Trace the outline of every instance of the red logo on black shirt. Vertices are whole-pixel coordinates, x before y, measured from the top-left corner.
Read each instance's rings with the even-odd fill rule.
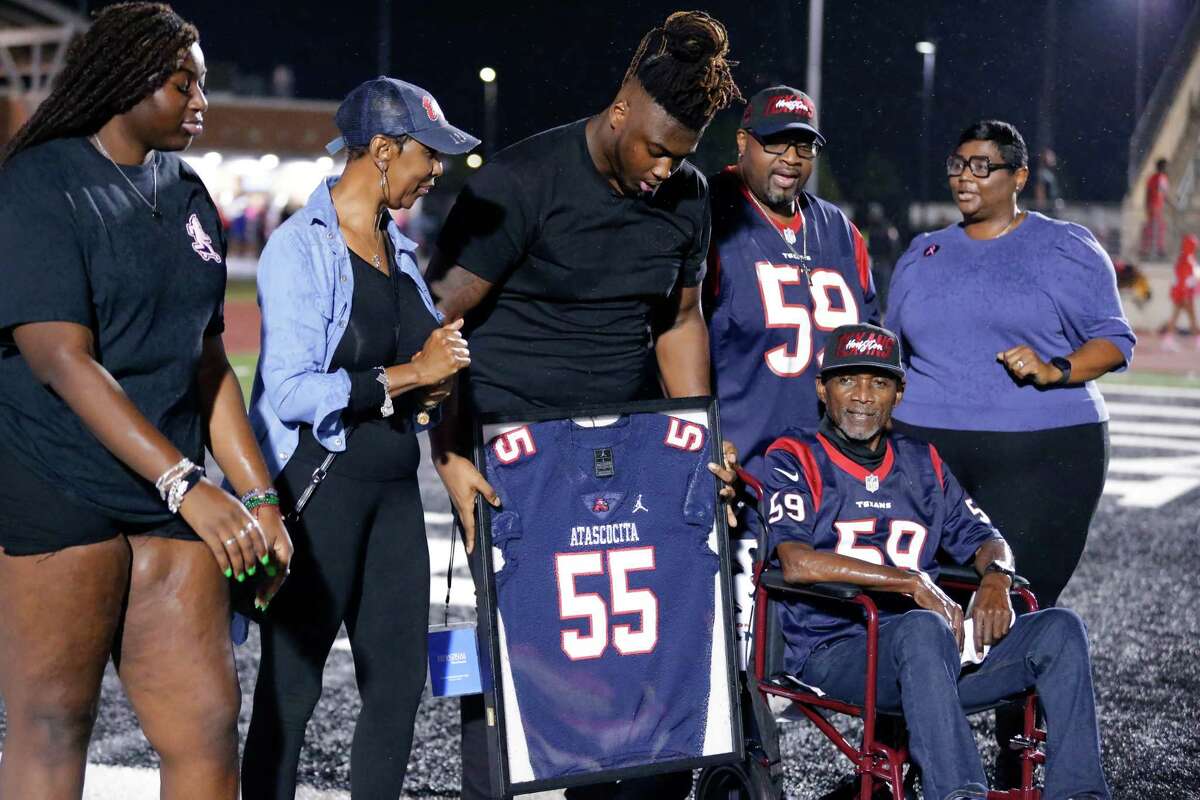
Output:
[[[211,237],[204,231],[196,213],[192,213],[186,225],[186,231],[192,239],[192,248],[204,261],[222,262],[222,256],[213,248]]]

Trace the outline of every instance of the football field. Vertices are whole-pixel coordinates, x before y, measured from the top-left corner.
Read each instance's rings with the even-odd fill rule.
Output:
[[[1147,800],[1198,796],[1200,777],[1200,622],[1195,612],[1200,596],[1194,567],[1200,521],[1200,387],[1125,382],[1103,384],[1111,415],[1112,459],[1108,484],[1081,564],[1061,601],[1080,612],[1090,628],[1105,764],[1114,797]],[[301,764],[302,798],[348,798],[350,746],[358,704],[348,643],[342,637],[327,659],[324,693],[310,726]],[[105,677],[101,709],[91,748],[86,798],[132,800],[157,797],[155,761],[111,669]],[[458,704],[452,700],[426,699],[420,712],[405,794],[414,797],[453,796],[459,792]],[[816,797],[848,771],[848,764],[810,724],[794,721],[783,728],[788,794],[800,797]],[[433,613],[440,622],[450,535],[449,506],[432,469],[426,462],[421,475],[431,557]],[[257,634],[236,653],[243,691],[242,732],[244,736],[258,660]],[[472,593],[460,550],[451,617],[461,619],[471,614]],[[994,751],[986,719],[976,721],[979,742],[989,764]],[[253,358],[238,357],[239,373],[252,369]],[[0,706],[0,734],[5,726]]]

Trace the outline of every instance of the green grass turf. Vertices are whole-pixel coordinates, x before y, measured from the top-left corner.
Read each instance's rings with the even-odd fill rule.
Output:
[[[1135,370],[1122,373],[1108,375],[1098,381],[1102,390],[1105,385],[1151,385],[1156,386],[1200,388],[1200,378],[1190,374],[1174,374],[1155,372],[1140,372]]]
[[[257,353],[240,353],[238,354],[230,354],[228,358],[236,373],[242,388],[244,399],[249,400],[257,359]]]

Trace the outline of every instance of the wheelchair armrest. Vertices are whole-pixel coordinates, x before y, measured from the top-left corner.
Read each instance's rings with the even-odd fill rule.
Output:
[[[853,600],[863,593],[863,588],[849,583],[829,582],[802,584],[789,583],[784,578],[782,570],[778,569],[770,569],[763,572],[759,581],[771,591],[784,594],[802,595],[846,601]]]
[[[939,564],[939,581],[946,580],[978,587],[981,580],[973,565]],[[1013,589],[1028,587],[1028,581],[1020,575],[1013,576],[1012,585]]]

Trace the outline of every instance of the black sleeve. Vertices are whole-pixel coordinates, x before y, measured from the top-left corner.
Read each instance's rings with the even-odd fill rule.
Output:
[[[438,241],[439,250],[453,263],[492,283],[500,282],[524,254],[535,220],[528,207],[530,198],[514,170],[505,163],[492,162],[486,165],[469,180],[459,195],[448,217]]]
[[[207,337],[220,335],[225,331],[225,326],[223,314],[224,303],[223,301],[217,305],[204,331],[203,336]]]
[[[92,294],[77,217],[71,199],[49,174],[39,174],[31,162],[19,156],[0,171],[0,287],[0,343],[12,343],[12,328],[25,323],[52,321],[72,322],[89,327],[94,327]]]
[[[711,207],[708,201],[706,192],[701,205],[702,213],[696,235],[683,266],[683,287],[692,288],[700,285],[704,278],[708,259],[711,236]]]
[[[384,387],[378,380],[378,370],[370,369],[349,372],[351,386],[347,411],[356,416],[364,415],[372,410],[379,411],[384,401]]]

